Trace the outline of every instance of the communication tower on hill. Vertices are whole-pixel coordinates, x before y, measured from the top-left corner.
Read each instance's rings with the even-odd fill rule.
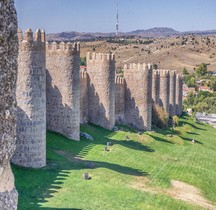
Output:
[[[116,20],[116,36],[118,36],[119,29],[119,25],[118,14],[118,1],[117,3],[117,7]]]

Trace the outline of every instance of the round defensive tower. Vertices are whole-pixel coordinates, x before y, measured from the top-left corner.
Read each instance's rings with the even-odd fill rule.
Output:
[[[17,147],[14,155],[12,159],[12,163],[25,167],[39,168],[46,165],[46,82],[45,59],[45,33],[39,29],[35,32],[35,37],[33,37],[33,33],[31,29],[27,29],[23,38],[22,32],[19,28],[18,32],[19,44],[18,69],[17,88],[16,92],[18,109],[17,112],[17,140],[16,145]]]
[[[159,70],[153,70],[152,77],[152,97],[153,103],[158,104],[159,104],[159,100],[160,84],[160,77]]]
[[[170,71],[168,70],[160,70],[160,95],[159,104],[167,113],[169,116],[169,101],[170,99],[169,100],[170,93],[168,92],[170,92],[169,88],[170,90]]]
[[[180,115],[179,116],[182,114],[183,109],[182,105],[183,99],[183,84],[182,75],[178,74],[177,74],[176,79],[176,115]]]
[[[87,53],[87,68],[89,88],[88,94],[89,102],[88,101],[89,107],[89,122],[100,126],[110,130],[114,128],[115,122],[115,57],[113,54],[91,53]]]
[[[0,209],[5,210],[13,210],[17,209],[18,194],[15,188],[14,181],[14,177],[10,165],[10,160],[15,150],[16,130],[16,98],[15,94],[16,90],[17,68],[18,45],[17,32],[17,18],[13,0],[9,0],[5,1],[1,1],[0,6],[0,17],[1,21],[0,40]]]
[[[152,114],[152,65],[150,64],[146,65],[145,63],[143,64],[130,64],[129,66],[125,65],[124,68],[124,76],[126,85],[125,100],[125,115],[126,123],[140,130],[151,130]]]
[[[175,108],[176,110],[176,72],[175,70],[171,70],[170,73],[170,95],[169,110],[169,116],[171,117],[175,115],[176,111]]]

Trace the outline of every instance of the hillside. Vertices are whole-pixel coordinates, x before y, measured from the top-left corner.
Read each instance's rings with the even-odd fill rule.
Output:
[[[96,139],[92,141],[81,138],[80,142],[72,141],[58,134],[51,132],[47,132],[47,167],[40,169],[29,169],[13,166],[17,189],[19,193],[19,206],[18,210],[29,209],[33,210],[36,209],[56,209],[111,210],[122,209],[127,210],[154,209],[179,209],[192,210],[216,208],[216,173],[215,169],[216,161],[216,134],[215,129],[208,125],[200,123],[196,123],[190,118],[185,116],[181,119],[180,126],[172,130],[165,131],[156,129],[154,132],[146,132],[140,136],[136,131],[123,126],[119,126],[120,130],[117,132],[110,131],[91,125],[82,126],[81,130],[87,132]],[[114,145],[109,147],[109,152],[104,151],[104,147],[109,140]],[[91,180],[83,180],[82,175],[87,172],[91,175]],[[191,143],[193,138],[196,143]]]
[[[142,30],[138,30],[127,32],[121,32],[120,31],[119,36],[133,36],[150,37],[157,38],[178,36],[190,34],[199,35],[216,35],[216,30],[196,31],[190,31],[180,32],[168,27],[155,27],[150,29]],[[70,32],[55,33],[47,34],[47,38],[49,41],[52,40],[60,41],[61,40],[65,40],[69,41],[76,40],[83,40],[94,39],[100,37],[115,37],[115,32],[106,33],[96,32],[84,32],[68,31]]]
[[[205,63],[209,64],[207,69],[211,71],[216,71],[216,36],[209,36],[205,37],[201,36],[185,35],[171,38],[151,39],[144,38],[134,39],[121,39],[117,41],[113,40],[113,41],[106,40],[90,42],[81,42],[81,57],[85,57],[88,51],[103,52],[111,52],[116,54],[116,65],[118,69],[123,68],[124,64],[128,64],[134,62],[147,62],[157,64],[158,67],[162,69],[175,69],[181,73],[184,66],[191,72],[193,72],[194,68],[201,63]]]

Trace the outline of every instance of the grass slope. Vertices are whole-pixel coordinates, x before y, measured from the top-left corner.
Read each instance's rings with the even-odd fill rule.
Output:
[[[140,209],[203,209],[171,197],[162,191],[170,187],[171,180],[177,180],[185,182],[199,188],[205,197],[205,198],[216,204],[216,130],[208,125],[197,123],[195,124],[191,118],[183,117],[178,127],[174,131],[170,130],[163,131],[158,129],[156,132],[146,132],[139,136],[136,131],[123,126],[121,130],[117,132],[108,131],[104,129],[91,125],[82,126],[80,130],[85,131],[94,136],[95,140],[92,141],[82,138],[80,142],[71,141],[61,135],[51,132],[47,132],[47,166],[42,169],[25,169],[17,166],[13,166],[16,182],[16,186],[19,193],[19,210],[34,209],[43,209],[47,210],[60,209],[108,210],[115,209],[133,210]],[[114,143],[109,152],[103,151],[107,141]],[[87,181],[83,180],[82,176],[86,171],[91,175],[92,179]],[[93,165],[92,169],[87,167],[89,162]],[[192,144],[191,139],[195,139],[198,143]],[[169,133],[173,133],[173,138],[169,137]],[[130,136],[130,140],[126,140],[126,136]],[[154,190],[145,190],[145,188]]]

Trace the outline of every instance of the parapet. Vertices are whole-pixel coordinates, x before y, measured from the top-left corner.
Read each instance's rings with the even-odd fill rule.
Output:
[[[115,78],[115,84],[117,84],[124,85],[125,83],[125,79],[123,77],[117,76]]]
[[[29,28],[25,31],[24,36],[22,30],[20,28],[17,30],[18,38],[19,42],[45,42],[45,32],[42,28],[42,30],[38,29],[36,30],[35,35],[36,36],[33,36],[33,32],[31,28]]]
[[[85,79],[87,79],[87,73],[86,69],[80,69],[80,78]]]
[[[170,75],[170,70],[166,70],[162,69],[164,70],[159,70],[160,77],[169,77]]]
[[[159,70],[154,69],[153,71],[153,75],[157,76],[156,77],[160,75],[160,74]]]
[[[31,29],[29,28],[25,31],[24,36],[21,29],[19,28],[17,32],[19,43],[19,50],[24,51],[44,51],[45,53],[45,34],[44,30],[37,29],[36,33],[35,31],[35,36],[33,36],[33,33]]]
[[[48,52],[71,52],[75,54],[80,53],[80,43],[78,42],[73,43],[69,42],[66,42],[68,43],[61,41],[63,42],[58,43],[54,41],[55,42],[46,42],[46,48]]]
[[[176,76],[176,70],[170,70],[170,76]]]
[[[104,53],[92,53],[88,52],[87,55],[87,60],[90,61],[107,61],[105,60],[111,61],[115,61],[115,55],[111,53],[108,54]]]
[[[151,70],[153,69],[153,65],[149,63],[148,64],[142,63],[144,64],[137,63],[139,64],[134,63],[127,65],[126,63],[124,66],[124,71],[130,70],[128,71],[132,70],[131,71],[139,70],[137,71],[147,70]]]

